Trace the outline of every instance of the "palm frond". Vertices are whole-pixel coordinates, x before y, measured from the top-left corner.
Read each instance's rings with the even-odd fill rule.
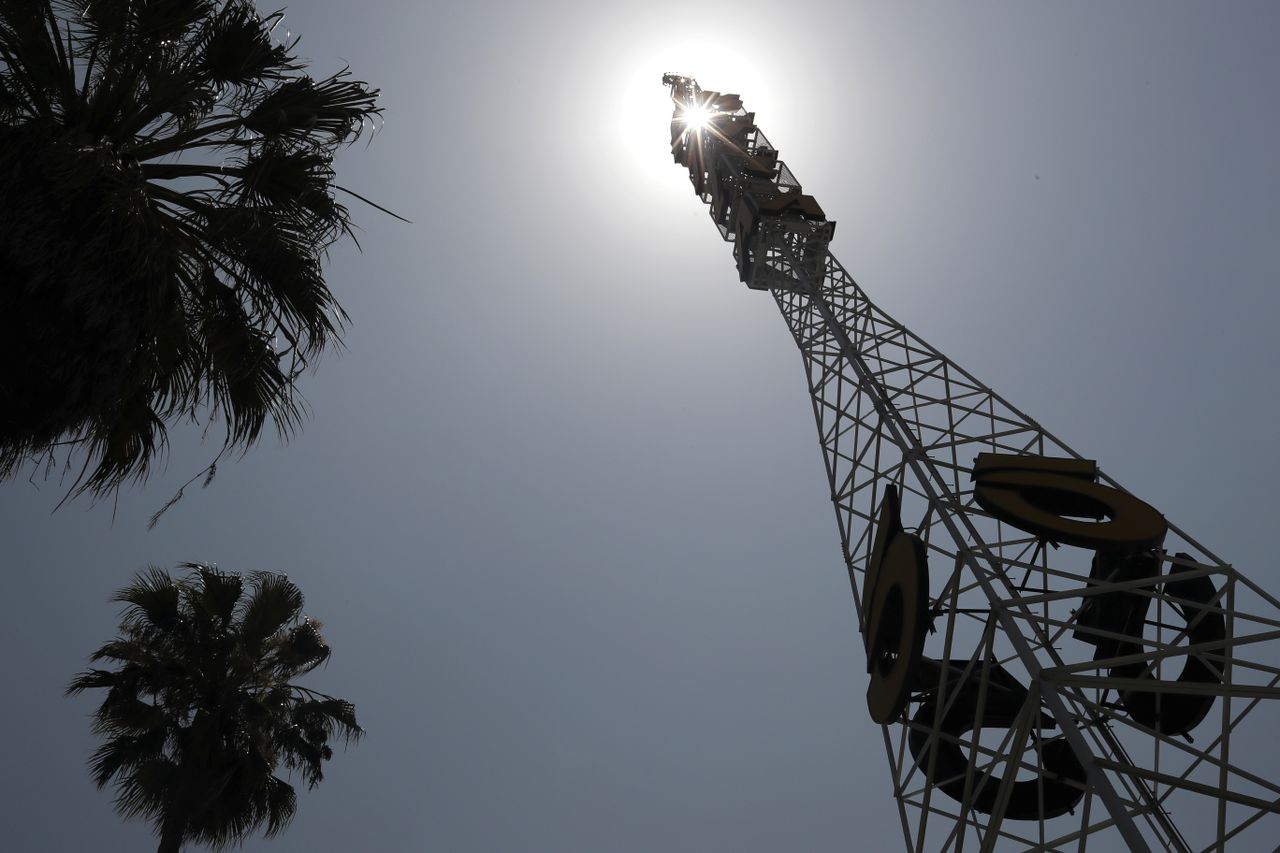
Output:
[[[348,143],[359,135],[366,117],[376,112],[377,90],[371,90],[362,82],[349,79],[350,73],[346,69],[318,82],[305,75],[288,79],[271,89],[244,118],[244,126],[271,141],[281,140],[296,143],[312,138],[332,144]]]
[[[351,741],[362,735],[352,703],[295,685],[289,680],[312,668],[331,654],[315,620],[302,618],[303,593],[283,575],[259,571],[246,577],[201,563],[183,563],[187,576],[179,580],[154,567],[139,574],[115,599],[128,603],[119,636],[96,651],[94,659],[119,663],[118,670],[90,669],[75,675],[67,689],[70,694],[102,688],[107,693],[94,715],[92,729],[103,740],[88,762],[91,776],[98,787],[115,784],[117,810],[124,816],[149,819],[160,834],[221,848],[239,843],[259,829],[271,837],[284,829],[297,811],[294,787],[272,774],[283,764],[313,787],[323,779],[323,766],[333,755],[331,740]]]
[[[261,572],[252,574],[250,579],[251,593],[241,618],[241,640],[254,656],[260,655],[267,640],[299,617],[305,604],[301,590],[286,577],[279,574]]]
[[[116,774],[115,808],[126,819],[141,817],[157,822],[163,818],[170,799],[170,795],[180,774],[180,768],[170,758],[158,757],[143,761],[136,765],[127,767],[128,772]]]
[[[273,837],[285,829],[294,817],[297,807],[297,798],[295,790],[286,782],[274,776],[268,781],[265,801],[266,837]]]
[[[150,621],[150,617],[136,611],[127,611],[123,620],[126,636],[104,644],[92,654],[90,660],[94,662],[105,660],[126,664],[135,664],[141,666],[151,666],[157,661],[152,650],[157,637],[171,629],[176,619],[161,628]]]
[[[132,769],[163,761],[164,736],[162,732],[149,732],[140,736],[130,735],[118,735],[110,738],[95,751],[89,761],[90,772],[96,786],[100,789],[104,787],[117,777]]]
[[[224,573],[204,564],[181,564],[183,568],[195,569],[198,579],[192,600],[193,606],[203,613],[224,625],[230,622],[234,610],[241,596],[242,588],[242,580],[239,575],[232,573]]]
[[[343,71],[315,80],[293,52],[297,42],[279,43],[270,35],[281,14],[261,16],[249,0],[0,0],[0,201],[0,373],[0,478],[13,477],[24,463],[72,450],[86,460],[70,494],[107,495],[124,483],[145,480],[166,451],[168,423],[224,421],[224,448],[249,449],[269,422],[283,438],[299,428],[307,410],[294,384],[316,354],[339,341],[346,318],[323,276],[322,261],[333,242],[352,233],[348,211],[335,197],[334,153],[381,113],[375,90]]]
[[[208,0],[144,0],[127,4],[132,19],[131,32],[146,46],[164,42],[177,42],[198,23],[209,16],[214,10],[214,4]]]
[[[279,639],[278,659],[293,675],[304,674],[313,670],[328,660],[331,655],[331,649],[323,640],[318,622],[309,618],[285,632]]]
[[[250,2],[228,3],[216,18],[201,39],[199,68],[202,75],[212,83],[222,85],[251,85],[262,80],[280,80],[287,72],[300,70],[301,65],[289,55],[287,45],[272,43],[269,33],[271,26],[283,16],[279,12],[263,20]]]
[[[66,691],[66,695],[73,695],[91,689],[109,689],[116,684],[119,675],[116,671],[97,669],[91,669],[80,673],[74,677]]]
[[[9,72],[6,77],[21,89],[26,105],[34,116],[52,121],[69,92],[74,92],[73,72],[57,31],[50,32],[50,10],[45,0],[0,0],[0,56]]]
[[[130,605],[123,624],[129,629],[139,627],[151,627],[162,631],[170,628],[181,616],[179,608],[181,589],[168,572],[152,564],[135,576],[133,583],[117,592],[112,600]]]

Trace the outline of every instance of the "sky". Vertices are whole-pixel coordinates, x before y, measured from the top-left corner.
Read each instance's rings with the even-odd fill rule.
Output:
[[[306,684],[353,700],[368,737],[336,756],[284,835],[245,850],[620,851],[895,850],[901,839],[880,734],[865,712],[865,667],[800,359],[771,298],[739,285],[730,255],[667,149],[667,70],[694,75],[707,88],[739,93],[803,185],[837,224],[832,250],[879,304],[1262,586],[1280,591],[1280,572],[1267,552],[1280,466],[1274,451],[1280,258],[1280,117],[1275,108],[1280,10],[1271,3],[461,3],[292,1],[285,24],[319,73],[344,67],[383,90],[384,126],[339,157],[339,181],[413,221],[354,208],[363,252],[348,242],[332,251],[328,281],[354,320],[343,353],[328,356],[301,386],[314,415],[287,446],[269,438],[147,528],[147,519],[217,452],[195,429],[175,429],[167,470],[112,503],[69,502],[57,480],[0,484],[0,537],[5,580],[0,642],[8,652],[0,822],[10,851],[149,850],[150,826],[122,822],[86,774],[93,697],[63,698],[66,682],[115,631],[120,611],[109,597],[144,566],[208,560],[227,570],[282,570],[300,585],[335,654]]]

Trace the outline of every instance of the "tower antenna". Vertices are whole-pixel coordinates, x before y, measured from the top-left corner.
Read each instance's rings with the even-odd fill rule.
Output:
[[[802,356],[860,631],[857,656],[866,660],[868,714],[884,728],[887,759],[907,851],[963,849],[1084,850],[1090,839],[1132,850],[1271,850],[1280,831],[1280,783],[1245,745],[1271,741],[1280,697],[1280,602],[924,340],[877,307],[829,251],[835,228],[759,129],[739,96],[702,89],[692,77],[666,74],[673,103],[671,150],[731,251],[741,283],[772,295]]]

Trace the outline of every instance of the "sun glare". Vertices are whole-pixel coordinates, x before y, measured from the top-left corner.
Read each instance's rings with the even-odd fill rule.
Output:
[[[750,103],[754,109],[773,110],[775,81],[757,55],[739,51],[730,45],[745,43],[745,37],[719,40],[673,39],[667,23],[637,35],[623,54],[601,54],[600,62],[611,66],[618,72],[610,82],[611,90],[603,91],[600,98],[615,105],[616,117],[610,128],[610,148],[628,161],[627,179],[634,182],[633,189],[668,199],[672,184],[685,179],[672,167],[670,129],[673,105],[667,88],[660,85],[660,76],[667,71],[694,76],[700,85],[715,91],[749,93]],[[711,117],[685,115],[687,133]],[[701,28],[709,29],[717,22],[709,18]]]
[[[684,111],[684,119],[686,124],[687,130],[694,132],[701,130],[707,126],[712,116],[711,112],[706,107],[700,106],[693,106]]]

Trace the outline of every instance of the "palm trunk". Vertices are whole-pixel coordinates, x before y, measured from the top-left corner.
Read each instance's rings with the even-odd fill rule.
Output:
[[[167,814],[162,825],[160,842],[157,853],[180,853],[183,839],[183,829],[184,821],[175,819]]]

